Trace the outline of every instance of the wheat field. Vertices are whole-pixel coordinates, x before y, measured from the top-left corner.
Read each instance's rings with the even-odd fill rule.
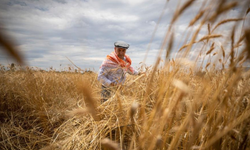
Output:
[[[0,149],[28,149],[57,150],[104,149],[117,150],[121,149],[128,150],[164,149],[169,150],[182,149],[187,150],[191,149],[200,150],[204,149],[243,150],[250,150],[250,73],[242,65],[250,59],[250,30],[247,18],[249,11],[250,1],[244,1],[244,5],[232,0],[207,1],[194,18],[190,20],[189,27],[191,32],[184,38],[189,39],[178,49],[173,49],[175,35],[173,27],[178,19],[196,1],[190,0],[177,8],[162,43],[156,63],[152,66],[141,65],[139,69],[147,73],[140,76],[128,76],[124,85],[112,88],[112,97],[102,104],[100,100],[101,85],[97,80],[97,73],[89,71],[82,73],[76,71],[60,72],[55,70],[43,71],[37,68],[23,67],[19,65],[1,66],[0,75]],[[229,10],[236,7],[242,8],[242,12],[238,18],[223,19]],[[1,44],[6,45],[4,49],[21,62],[22,58],[18,56],[17,51],[8,43],[1,39]],[[218,28],[222,28],[229,23],[233,24],[231,32],[226,34],[218,32]],[[197,58],[190,59],[189,55],[197,44],[202,45],[198,52]],[[198,38],[199,31],[205,27],[208,34]],[[178,57],[170,58],[171,51],[178,51]],[[220,45],[216,44],[219,39],[226,42]]]

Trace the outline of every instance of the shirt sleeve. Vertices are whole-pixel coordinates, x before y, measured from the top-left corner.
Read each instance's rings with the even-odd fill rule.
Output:
[[[98,74],[98,80],[105,86],[109,86],[112,82],[107,78],[108,72],[108,68],[104,67],[101,67]]]
[[[128,73],[132,75],[138,75],[140,73],[132,67],[129,67],[133,70],[133,74],[128,68]]]

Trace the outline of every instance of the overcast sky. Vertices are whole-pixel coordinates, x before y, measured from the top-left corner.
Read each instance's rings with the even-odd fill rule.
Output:
[[[45,69],[52,67],[58,70],[65,68],[71,64],[66,57],[67,57],[78,66],[83,69],[87,68],[96,71],[98,70],[106,55],[112,52],[114,48],[114,42],[120,40],[125,41],[130,44],[130,48],[126,52],[131,58],[133,67],[138,67],[139,63],[143,61],[155,27],[164,7],[166,0],[76,0],[1,0],[0,5],[0,16],[1,28],[5,30],[16,41],[16,45],[22,52],[25,57],[26,63],[30,66],[34,66]],[[146,62],[147,65],[152,65],[155,61],[159,49],[174,12],[178,5],[178,0],[170,0],[167,5],[164,15],[159,24],[150,48]],[[175,41],[174,50],[171,56],[175,56],[175,52],[180,48],[184,41],[184,35],[187,34],[187,27],[190,21],[197,13],[204,0],[196,0],[195,4],[182,15],[174,25],[175,37]],[[2,51],[0,51],[0,64],[7,65],[14,61]],[[241,12],[240,8],[230,10],[228,14],[223,18],[234,18]],[[217,31],[224,34],[231,30],[230,25],[217,29]],[[200,31],[199,38],[208,33],[206,26]],[[182,0],[179,4],[183,4],[186,0]],[[194,49],[193,54],[197,53]]]

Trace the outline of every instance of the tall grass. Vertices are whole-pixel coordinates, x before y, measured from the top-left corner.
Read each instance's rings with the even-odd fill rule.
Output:
[[[250,58],[250,29],[238,27],[239,22],[244,21],[248,12],[249,1],[240,7],[244,11],[238,19],[219,20],[230,9],[240,4],[236,1],[219,0],[217,7],[211,7],[216,1],[209,1],[206,8],[202,8],[195,18],[190,21],[189,28],[194,29],[194,24],[199,24],[198,28],[188,35],[187,39],[192,39],[179,48],[179,57],[169,60],[170,53],[173,51],[174,35],[172,28],[178,19],[190,6],[194,5],[194,1],[187,1],[184,5],[177,9],[173,17],[171,26],[165,35],[156,65],[149,67],[141,67],[142,70],[146,70],[146,75],[138,76],[129,76],[125,84],[112,89],[113,93],[107,102],[101,103],[100,90],[100,84],[97,80],[97,74],[92,72],[78,73],[59,73],[52,70],[48,72],[43,72],[32,69],[19,69],[13,65],[9,70],[1,69],[0,78],[0,127],[0,149],[112,149],[116,150],[121,149],[208,149],[249,149],[250,109],[249,99],[250,95],[250,72],[243,69],[242,64]],[[229,22],[236,24],[229,34],[218,33],[218,29]],[[196,44],[203,44],[196,59],[190,60],[189,55]],[[208,34],[199,39],[197,35],[203,26],[208,26]],[[166,49],[165,63],[160,66],[161,55]],[[215,44],[219,38],[228,41],[221,45]],[[238,38],[239,30],[242,34]]]

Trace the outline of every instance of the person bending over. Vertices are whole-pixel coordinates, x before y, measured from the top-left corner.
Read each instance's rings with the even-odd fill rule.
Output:
[[[130,58],[126,53],[127,49],[129,48],[129,44],[123,41],[118,41],[114,43],[114,51],[108,55],[107,56],[101,65],[99,71],[98,76],[98,80],[101,82],[102,86],[102,93],[101,91],[102,98],[102,102],[105,102],[110,96],[110,87],[121,85],[125,82],[126,77],[126,73],[128,73],[132,75],[140,75],[140,73],[131,66],[132,62]]]

